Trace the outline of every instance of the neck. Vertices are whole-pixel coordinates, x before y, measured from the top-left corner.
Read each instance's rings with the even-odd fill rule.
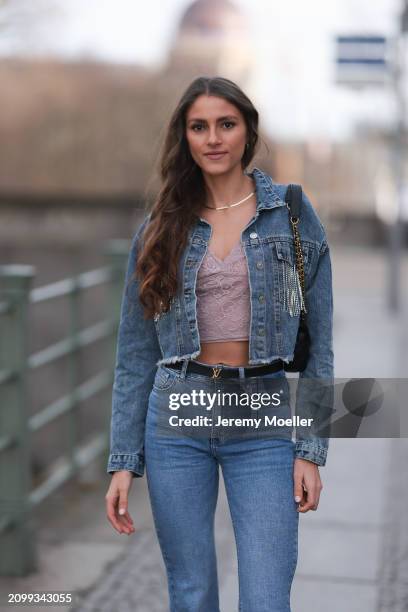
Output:
[[[241,166],[237,166],[227,173],[212,175],[203,172],[203,175],[206,187],[207,195],[206,205],[213,208],[222,205],[228,205],[243,198],[254,190],[254,184],[252,178],[244,174]]]

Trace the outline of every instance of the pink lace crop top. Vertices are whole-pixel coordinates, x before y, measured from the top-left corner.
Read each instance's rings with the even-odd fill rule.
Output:
[[[218,342],[232,340],[248,340],[249,336],[250,312],[250,297],[246,259],[240,241],[230,252],[224,260],[219,260],[208,248],[197,275],[197,322],[201,341],[213,341]]]

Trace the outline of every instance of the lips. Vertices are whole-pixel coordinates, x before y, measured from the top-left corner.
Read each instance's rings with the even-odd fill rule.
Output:
[[[216,160],[221,159],[225,154],[226,156],[227,152],[219,152],[215,153],[209,153],[205,154],[206,157],[212,160]]]

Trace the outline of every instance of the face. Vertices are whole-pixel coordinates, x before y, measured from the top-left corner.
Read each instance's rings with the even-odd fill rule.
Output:
[[[192,157],[203,172],[210,174],[219,174],[227,172],[237,165],[241,165],[241,160],[245,152],[246,136],[246,126],[244,118],[238,108],[223,98],[215,96],[200,95],[188,110],[186,117],[186,136]]]

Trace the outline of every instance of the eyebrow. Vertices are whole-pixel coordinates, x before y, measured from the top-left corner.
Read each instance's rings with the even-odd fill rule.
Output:
[[[239,118],[233,115],[229,115],[225,116],[219,117],[217,121],[223,121],[233,119],[237,119]],[[206,122],[206,120],[201,118],[193,118],[188,120],[188,123],[196,121],[197,122]]]

